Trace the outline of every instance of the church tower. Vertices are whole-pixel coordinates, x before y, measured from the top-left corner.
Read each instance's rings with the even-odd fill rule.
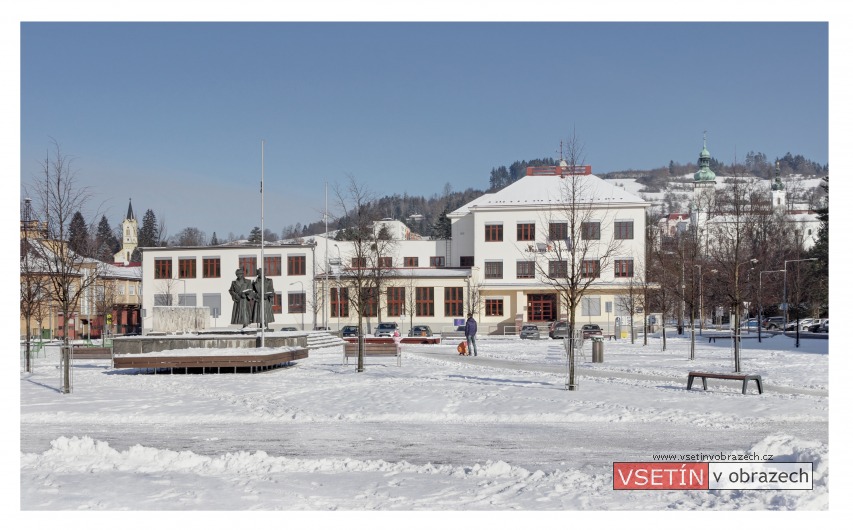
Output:
[[[713,208],[715,199],[716,174],[710,169],[711,154],[707,149],[706,138],[703,134],[703,148],[698,159],[699,169],[694,175],[694,185],[693,210],[694,221],[699,230],[703,230]]]
[[[776,162],[775,179],[771,186],[772,203],[774,211],[784,214],[787,210],[786,195],[783,184],[780,177],[780,165],[778,161]]]
[[[127,214],[125,219],[122,223],[122,248],[115,255],[113,260],[117,263],[123,263],[127,264],[131,261],[131,257],[138,244],[138,223],[132,209],[132,204],[129,199],[129,204]]]

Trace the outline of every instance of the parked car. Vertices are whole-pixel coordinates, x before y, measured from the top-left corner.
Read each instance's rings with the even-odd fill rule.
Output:
[[[808,328],[808,332],[818,333],[822,333],[827,332],[828,326],[828,318],[822,319],[815,319],[812,323]]]
[[[432,336],[432,332],[430,327],[425,325],[416,325],[411,328],[408,334],[409,337],[416,337],[421,336],[425,337]]]
[[[314,331],[331,331],[331,329],[330,327],[320,326],[316,326],[312,329],[314,329]]]
[[[520,339],[541,339],[540,331],[538,326],[533,324],[524,324],[520,332]]]
[[[586,324],[581,327],[583,339],[594,337],[600,337],[604,335],[599,325],[595,324]]]
[[[774,317],[769,317],[765,318],[762,325],[764,328],[769,330],[774,329],[782,329],[784,322],[784,317],[778,316]]]
[[[280,331],[297,331],[299,330],[295,327],[289,326],[285,327],[282,327]]]
[[[800,331],[807,331],[809,326],[813,323],[814,319],[810,318],[804,318],[802,319],[789,321],[785,326],[785,331],[796,331],[798,326]]]
[[[549,338],[555,339],[566,338],[568,334],[568,326],[566,321],[556,321],[551,324],[549,331]]]
[[[352,325],[346,325],[341,328],[341,337],[358,337],[358,326]]]
[[[399,325],[395,322],[383,322],[378,324],[375,330],[374,335],[376,337],[392,337],[395,331],[398,331]]]

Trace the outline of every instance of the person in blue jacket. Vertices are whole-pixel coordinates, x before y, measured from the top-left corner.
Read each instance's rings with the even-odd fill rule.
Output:
[[[467,320],[465,326],[465,332],[469,355],[477,356],[476,343],[475,338],[477,331],[477,323],[473,317],[473,316],[470,312],[467,316]]]

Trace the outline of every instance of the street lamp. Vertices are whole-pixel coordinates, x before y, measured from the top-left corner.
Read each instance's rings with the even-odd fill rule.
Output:
[[[788,318],[787,284],[787,264],[794,262],[813,261],[817,261],[817,258],[804,258],[806,259],[786,260],[784,263],[784,276],[783,297],[783,301],[785,309],[785,321],[783,325],[783,331],[786,326],[787,328]],[[794,346],[799,347],[799,309],[797,312],[796,338]]]
[[[303,305],[301,309],[302,317],[302,321],[301,328],[304,332],[305,324],[304,326],[305,306],[304,299],[305,295],[304,286],[302,281],[295,281],[288,284],[290,285],[294,285],[298,283],[302,292],[303,296]]]
[[[759,271],[759,292],[758,296],[759,302],[758,329],[758,341],[762,343],[762,338],[761,333],[763,321],[763,305],[761,300],[762,290],[761,286],[762,280],[762,275],[766,273],[773,273],[784,272],[784,270],[770,270],[766,271]]]

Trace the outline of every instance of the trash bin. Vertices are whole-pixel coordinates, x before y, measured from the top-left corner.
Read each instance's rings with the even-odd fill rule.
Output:
[[[604,344],[603,337],[592,337],[592,363],[603,363],[603,346]]]

